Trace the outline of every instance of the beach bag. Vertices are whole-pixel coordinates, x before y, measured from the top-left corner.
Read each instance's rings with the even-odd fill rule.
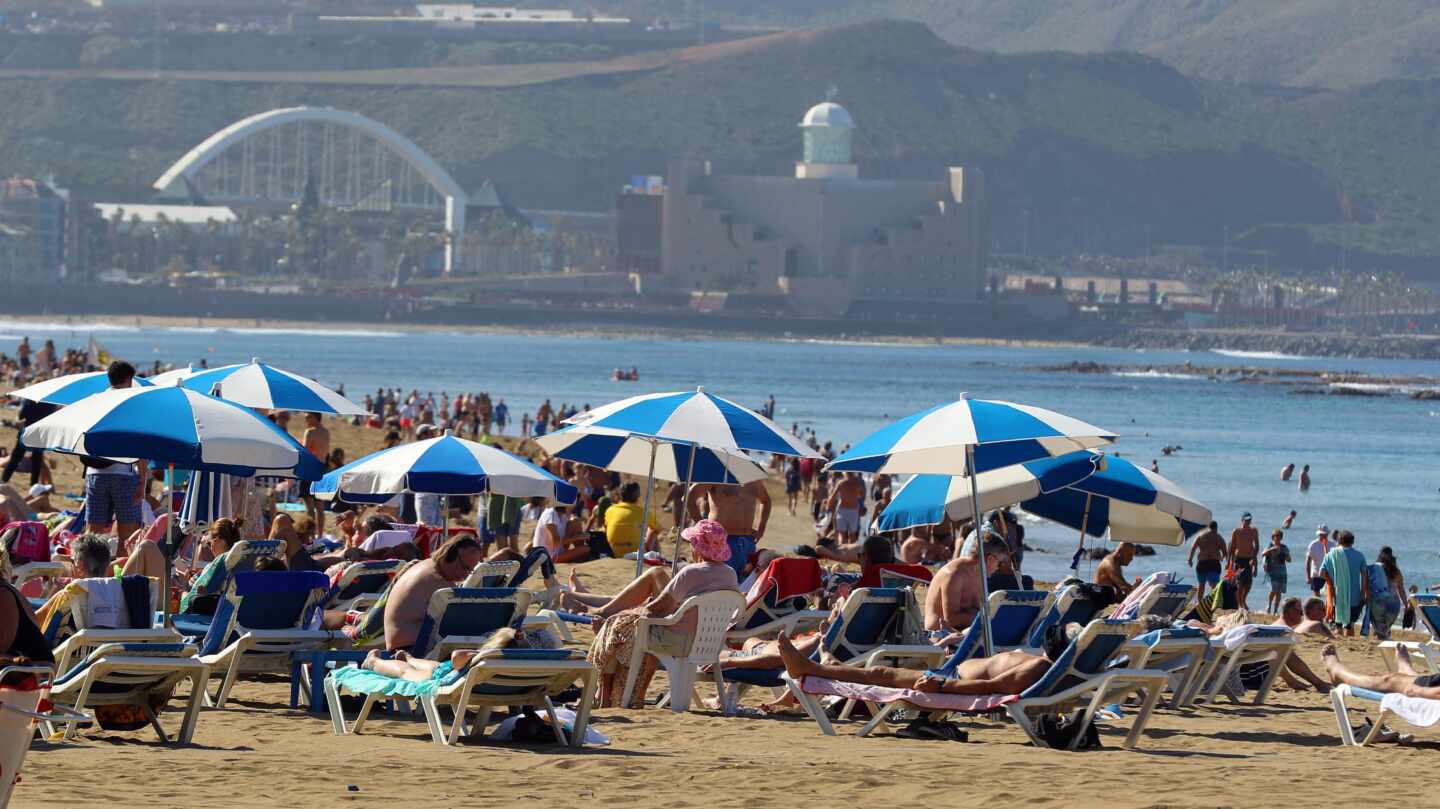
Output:
[[[1077,735],[1082,736],[1074,750],[1090,750],[1102,748],[1098,732],[1093,721],[1083,724],[1084,712],[1078,712],[1063,716],[1056,714],[1046,714],[1039,717],[1034,725],[1036,733],[1050,749],[1069,750]]]
[[[159,716],[171,698],[171,694],[152,694],[148,700],[148,713],[145,707],[134,705],[105,705],[93,706],[92,710],[97,724],[104,730],[129,731],[141,729],[151,724],[150,716]]]
[[[531,744],[552,744],[557,742],[554,729],[549,722],[539,717],[531,707],[525,706],[521,716],[516,720],[510,737],[512,741]]]
[[[25,521],[8,523],[3,530],[3,542],[13,564],[17,565],[35,562],[48,562],[52,559],[49,532],[44,523],[36,521]]]
[[[1210,597],[1210,603],[1212,614],[1221,610],[1232,610],[1239,609],[1238,586],[1232,577],[1227,576],[1214,588]]]

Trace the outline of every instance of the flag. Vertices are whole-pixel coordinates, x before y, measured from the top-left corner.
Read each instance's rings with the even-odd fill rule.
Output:
[[[88,345],[87,356],[89,364],[93,367],[103,369],[107,367],[114,358],[106,349],[104,349],[92,335],[89,339]]]

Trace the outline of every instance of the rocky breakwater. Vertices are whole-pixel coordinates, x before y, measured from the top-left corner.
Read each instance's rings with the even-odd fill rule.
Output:
[[[1274,352],[1294,356],[1317,357],[1363,357],[1389,359],[1440,359],[1440,339],[1402,336],[1367,336],[1336,334],[1300,334],[1266,331],[1197,330],[1175,329],[1133,329],[1108,335],[1097,340],[1099,344],[1116,347],[1157,350]]]
[[[1057,373],[1105,374],[1132,377],[1163,377],[1183,379],[1205,379],[1210,381],[1257,385],[1278,385],[1290,387],[1289,392],[1296,395],[1322,395],[1376,397],[1400,395],[1422,400],[1440,400],[1440,378],[1416,376],[1389,377],[1366,374],[1357,371],[1258,367],[1210,366],[1188,362],[1180,364],[1113,364],[1090,361],[1075,361],[1070,363],[1039,366],[1035,370]]]

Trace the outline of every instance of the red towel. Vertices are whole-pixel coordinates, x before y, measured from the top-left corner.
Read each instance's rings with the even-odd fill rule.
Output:
[[[776,601],[782,601],[786,599],[819,591],[823,585],[821,568],[817,560],[812,558],[774,558],[751,587],[751,603],[760,598],[772,587],[777,588]]]
[[[855,586],[861,588],[882,587],[881,573],[889,573],[926,582],[931,581],[933,574],[929,568],[918,564],[891,563],[866,567],[862,572],[862,576]]]

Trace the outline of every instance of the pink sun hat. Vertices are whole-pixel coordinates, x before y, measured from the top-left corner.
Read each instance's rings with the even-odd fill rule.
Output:
[[[721,523],[712,519],[703,519],[682,531],[682,537],[690,542],[700,556],[707,561],[724,563],[730,559],[731,551],[727,542],[727,531]]]

